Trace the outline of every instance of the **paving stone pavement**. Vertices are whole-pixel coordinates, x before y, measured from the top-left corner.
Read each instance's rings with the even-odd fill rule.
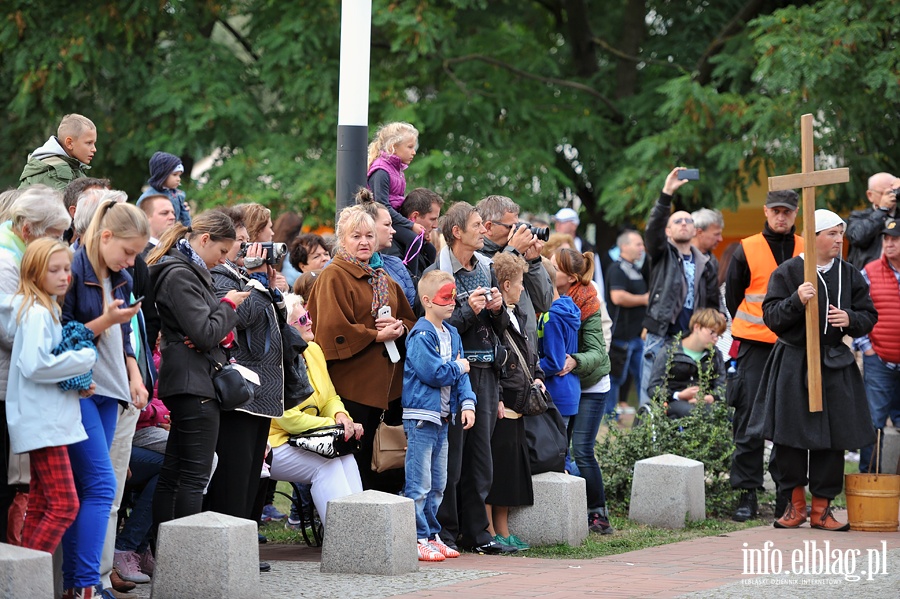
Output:
[[[272,563],[272,572],[261,574],[261,598],[270,599],[310,597],[434,599],[533,597],[560,599],[593,596],[613,598],[636,597],[706,599],[747,599],[840,598],[883,599],[900,596],[900,532],[880,533],[818,531],[805,526],[792,530],[779,530],[765,526],[589,560],[463,555],[459,558],[433,564],[421,564],[419,573],[396,577],[320,574],[317,568],[321,551],[298,545],[260,546],[260,558]],[[827,560],[832,575],[816,574],[816,564],[810,560],[815,553],[820,564]],[[137,597],[149,599],[150,585],[138,585]],[[799,574],[770,574],[780,562],[780,571],[799,570]],[[846,513],[837,512],[838,520],[846,521]],[[868,573],[878,563],[878,574]],[[807,564],[811,571],[804,573],[802,565]],[[799,567],[793,566],[794,555]]]

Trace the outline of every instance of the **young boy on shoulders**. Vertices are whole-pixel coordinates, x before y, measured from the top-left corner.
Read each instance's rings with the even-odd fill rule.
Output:
[[[78,114],[67,114],[60,122],[56,136],[51,136],[45,143],[30,154],[20,177],[19,190],[37,184],[43,184],[57,190],[63,190],[68,183],[76,179],[86,177],[85,170],[89,169],[89,165],[96,151],[97,131],[95,125],[90,119]]]
[[[456,329],[444,321],[452,315],[455,305],[456,287],[453,275],[437,270],[425,273],[418,285],[420,300],[425,312],[410,332],[406,341],[407,357],[405,362],[402,398],[404,428],[407,436],[406,479],[403,495],[415,501],[419,561],[442,561],[448,557],[458,557],[459,553],[445,544],[437,534],[442,529],[436,518],[447,480],[448,423],[459,414],[464,429],[470,429],[474,423],[476,398],[468,377],[469,363],[462,355],[462,341]]]

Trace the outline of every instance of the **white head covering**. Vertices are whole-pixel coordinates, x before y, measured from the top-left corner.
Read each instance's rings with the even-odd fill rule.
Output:
[[[846,223],[835,213],[826,209],[817,209],[815,212],[815,232],[817,233],[823,230],[831,228],[843,224],[846,229]]]
[[[557,222],[571,222],[580,223],[579,218],[577,212],[571,208],[562,208],[554,215],[553,220]]]

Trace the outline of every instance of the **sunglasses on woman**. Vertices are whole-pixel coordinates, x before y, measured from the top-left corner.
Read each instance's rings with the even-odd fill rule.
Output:
[[[312,321],[311,317],[308,312],[307,312],[294,321],[289,324],[292,326],[298,324],[305,327],[306,326],[311,325]]]

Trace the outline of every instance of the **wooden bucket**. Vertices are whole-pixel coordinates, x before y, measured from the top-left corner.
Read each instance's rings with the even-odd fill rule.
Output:
[[[894,474],[876,474],[853,473],[845,475],[845,493],[847,502],[848,520],[852,530],[875,532],[892,532],[898,530],[900,511],[900,475]],[[880,429],[873,454],[877,470],[880,463]],[[872,465],[870,460],[869,471]]]

